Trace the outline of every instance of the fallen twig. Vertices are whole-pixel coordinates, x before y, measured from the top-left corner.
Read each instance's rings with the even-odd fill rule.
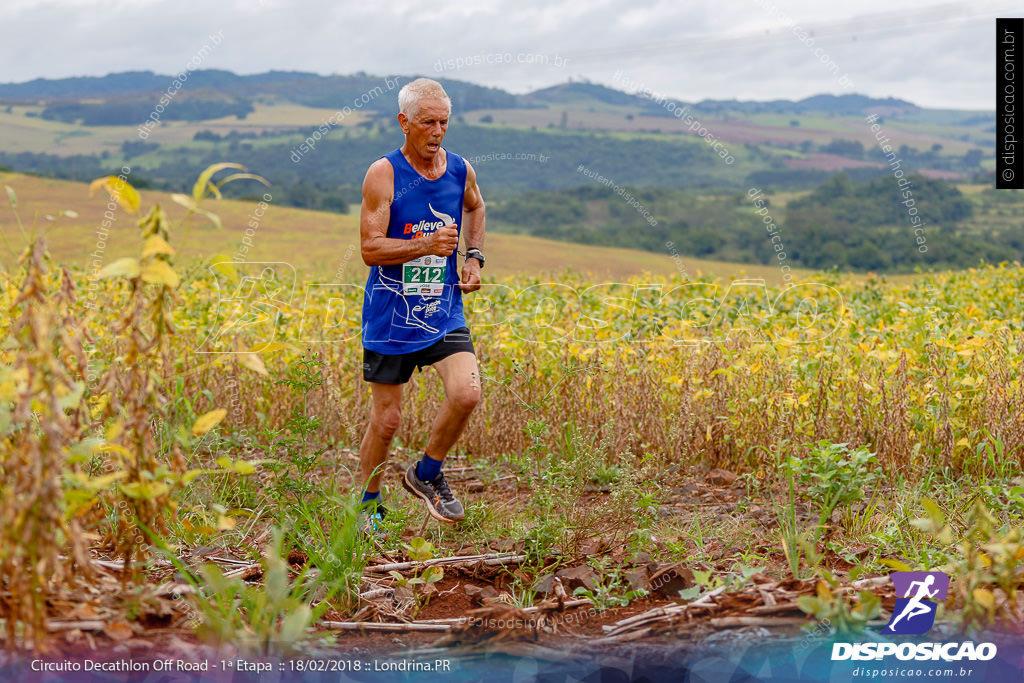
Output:
[[[521,562],[526,559],[527,555],[518,555],[510,553],[489,554],[438,558],[422,561],[412,561],[370,566],[364,569],[364,573],[387,573],[391,571],[403,571],[420,567],[426,567],[435,565],[480,562],[485,565],[513,564]]]
[[[475,617],[464,616],[451,618],[431,619],[420,620],[416,623],[441,624],[460,624],[475,620]],[[537,606],[522,608],[517,611],[519,615],[536,613],[545,610],[551,610],[557,606],[553,605],[540,605]],[[592,604],[589,599],[576,599],[565,601],[561,608],[568,609]]]
[[[48,621],[46,624],[47,630],[53,632],[77,630],[87,631],[101,631],[106,627],[106,623],[101,620],[83,620],[81,621]]]
[[[228,558],[211,556],[201,556],[206,560],[210,562],[221,564],[248,565],[252,563],[248,560],[240,560],[232,558]]]
[[[449,630],[453,627],[449,624],[413,622],[407,623],[348,622],[332,621],[324,621],[319,624],[328,630],[357,630],[397,632],[430,631],[436,632]]]
[[[603,629],[608,636],[615,636],[626,633],[640,627],[663,621],[671,621],[690,610],[698,608],[709,608],[714,606],[710,599],[726,591],[723,586],[706,593],[692,602],[655,608],[641,614],[630,617],[610,625],[603,626]]]
[[[515,555],[511,556],[490,558],[483,561],[483,565],[490,566],[509,564],[517,564],[527,559],[527,555],[524,554],[520,555]]]
[[[253,565],[244,566],[224,573],[224,578],[237,578],[246,579],[256,575],[262,573],[263,569],[261,565],[257,564],[251,564]]]
[[[168,581],[158,586],[154,591],[153,595],[160,597],[174,594],[179,595],[189,595],[198,593],[197,589],[190,584],[172,581]]]
[[[748,613],[760,615],[784,613],[788,612],[801,611],[799,606],[795,603],[778,603],[776,604],[767,604],[750,608],[746,610]]]
[[[797,617],[771,617],[749,616],[731,616],[727,617],[713,618],[709,622],[711,626],[720,628],[733,627],[758,626],[770,626],[799,625],[807,623],[807,618]]]
[[[851,582],[850,588],[856,590],[862,590],[882,586],[886,586],[891,585],[891,578],[887,576],[883,576],[881,577],[871,577]]]

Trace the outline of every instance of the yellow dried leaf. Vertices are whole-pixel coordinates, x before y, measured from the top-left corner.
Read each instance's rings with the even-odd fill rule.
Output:
[[[267,343],[260,347],[260,353],[263,354],[270,353],[281,350],[290,350],[295,351],[295,345],[293,344],[273,341]]]
[[[161,284],[172,288],[177,287],[180,281],[179,277],[172,267],[164,261],[160,260],[152,260],[141,270],[141,276],[144,281],[153,284]]]
[[[108,442],[114,442],[123,431],[123,424],[120,419],[108,426],[105,435],[105,440]]]
[[[147,239],[141,256],[144,258],[159,254],[173,255],[175,251],[163,238],[158,235],[153,235]]]
[[[202,475],[207,474],[212,472],[212,470],[204,469],[193,469],[188,471],[182,476],[181,481],[184,484],[188,484],[197,477]]]
[[[226,162],[212,164],[202,171],[193,188],[192,198],[197,202],[201,201],[208,191],[219,198],[220,194],[218,187],[210,181],[212,176],[221,170],[230,168],[245,171],[249,170],[241,164]]]
[[[114,277],[126,277],[130,279],[138,276],[140,272],[140,266],[138,260],[134,258],[126,257],[117,260],[107,265],[97,273],[97,277],[101,278]]]
[[[101,453],[112,453],[123,457],[126,462],[130,462],[134,457],[134,455],[122,445],[115,443],[102,443],[96,447],[96,450]]]
[[[212,257],[210,268],[225,277],[233,283],[237,283],[239,279],[237,270],[233,264],[233,260],[230,256],[223,254],[217,254]]]
[[[13,379],[8,379],[0,383],[0,401],[7,402],[11,402],[15,400],[16,392],[16,385]]]
[[[92,196],[98,189],[102,188],[106,190],[111,198],[115,201],[126,211],[130,213],[137,213],[141,203],[141,199],[138,193],[129,183],[117,176],[107,176],[94,180],[90,185],[89,195]]]
[[[192,428],[192,434],[198,436],[204,434],[214,427],[225,417],[227,413],[226,409],[216,409],[201,416],[195,423]]]
[[[105,409],[109,402],[109,394],[103,394],[98,397],[96,405],[90,409],[90,415],[93,420],[97,420],[104,409]]]
[[[224,470],[244,475],[253,474],[256,470],[255,465],[266,461],[259,460],[252,462],[244,460],[232,461],[227,455],[217,459],[216,463],[221,466]]]
[[[196,204],[192,197],[182,194],[175,193],[171,195],[171,199],[176,203],[190,209],[196,209]]]
[[[90,478],[85,481],[87,488],[92,491],[99,491],[108,489],[113,484],[128,476],[130,472],[124,471],[120,471],[112,474]]]
[[[989,610],[995,609],[995,599],[994,595],[990,590],[983,588],[975,588],[972,593],[975,600],[984,607]]]
[[[168,485],[162,482],[132,482],[132,483],[120,485],[119,488],[124,495],[134,499],[139,499],[152,500],[165,494],[171,489]]]
[[[897,571],[905,571],[903,572],[913,571],[913,568],[907,564],[899,560],[891,558],[880,558],[878,562]]]
[[[269,375],[262,360],[259,355],[252,353],[235,353],[235,359],[238,364],[254,371],[261,375],[265,376]]]

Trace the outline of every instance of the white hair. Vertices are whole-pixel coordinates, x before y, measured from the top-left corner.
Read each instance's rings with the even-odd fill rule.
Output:
[[[450,115],[451,109],[451,100],[441,84],[434,80],[426,78],[420,78],[406,84],[401,89],[398,95],[399,110],[411,119],[419,113],[419,103],[421,99],[428,98],[441,99],[447,105]]]

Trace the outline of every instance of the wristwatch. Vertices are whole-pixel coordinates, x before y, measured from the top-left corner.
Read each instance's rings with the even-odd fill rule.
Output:
[[[466,259],[474,258],[478,260],[482,269],[485,263],[485,258],[481,250],[476,248],[472,248],[467,250],[466,255]]]

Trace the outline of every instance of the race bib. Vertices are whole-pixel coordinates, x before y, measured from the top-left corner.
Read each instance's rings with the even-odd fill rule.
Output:
[[[403,295],[439,296],[443,294],[444,283],[447,270],[447,257],[433,255],[425,255],[403,264]]]

